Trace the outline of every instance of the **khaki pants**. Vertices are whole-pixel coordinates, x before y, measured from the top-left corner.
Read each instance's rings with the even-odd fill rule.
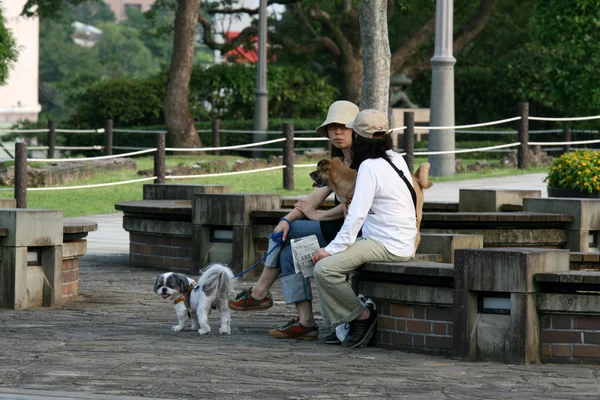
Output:
[[[334,325],[352,321],[358,317],[365,309],[347,281],[347,274],[357,269],[366,262],[379,261],[402,262],[408,260],[412,257],[399,257],[389,252],[384,245],[372,239],[359,238],[355,243],[344,251],[321,259],[315,266],[314,274],[321,304],[323,310]]]

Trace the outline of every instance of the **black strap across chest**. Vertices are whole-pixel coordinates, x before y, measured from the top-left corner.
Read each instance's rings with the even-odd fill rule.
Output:
[[[398,174],[405,183],[407,186],[410,192],[413,202],[415,208],[415,212],[417,209],[417,204],[416,193],[412,185],[408,180],[403,172],[395,166],[395,165],[391,160],[387,159],[385,159],[392,167]]]

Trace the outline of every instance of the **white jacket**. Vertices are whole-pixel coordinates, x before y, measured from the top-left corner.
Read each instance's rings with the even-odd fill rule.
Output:
[[[363,238],[373,239],[383,244],[390,253],[402,257],[412,257],[414,250],[414,246],[417,232],[415,207],[408,187],[395,170],[390,166],[386,160],[381,159],[366,159],[359,167],[354,196],[348,210],[348,214],[340,231],[332,242],[324,249],[331,255],[341,252],[354,243],[361,226]],[[412,186],[412,179],[406,163],[400,155],[392,151],[387,151],[389,158],[404,174]]]

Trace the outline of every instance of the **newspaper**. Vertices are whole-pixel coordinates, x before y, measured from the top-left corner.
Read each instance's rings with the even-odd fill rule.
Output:
[[[292,254],[296,273],[302,273],[304,277],[313,277],[314,265],[312,261],[312,256],[316,250],[320,248],[316,234],[292,240],[291,241]]]

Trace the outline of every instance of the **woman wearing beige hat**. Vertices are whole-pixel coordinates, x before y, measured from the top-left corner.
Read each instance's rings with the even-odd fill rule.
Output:
[[[312,340],[317,340],[318,330],[312,311],[312,292],[309,278],[304,278],[301,273],[295,273],[289,240],[316,234],[320,245],[325,246],[333,239],[343,224],[343,208],[336,199],[337,206],[325,212],[315,211],[332,192],[328,187],[318,188],[296,204],[294,209],[281,219],[273,232],[283,234],[283,245],[278,247],[280,252],[274,251],[265,261],[265,266],[257,282],[251,289],[241,291],[229,304],[231,309],[239,311],[264,310],[272,307],[273,301],[269,290],[279,276],[283,294],[287,304],[295,304],[298,312],[298,318],[292,320],[280,328],[269,330],[273,337]],[[352,129],[345,126],[354,120],[359,111],[356,105],[347,101],[335,101],[329,108],[326,120],[316,129],[319,134],[329,138],[332,144],[332,156],[341,157],[346,165],[351,165]],[[275,246],[271,241],[269,249]]]
[[[406,261],[412,257],[417,232],[415,203],[411,175],[404,159],[397,153],[393,151],[386,114],[377,110],[362,110],[347,127],[353,128],[353,167],[358,169],[355,193],[342,227],[334,239],[326,247],[318,249],[312,257],[315,264],[314,275],[322,308],[334,324],[349,323],[349,330],[343,342],[337,339],[335,332],[324,339],[327,344],[339,343],[348,348],[367,346],[373,334],[377,320],[375,307],[363,305],[347,281],[347,275],[366,262],[379,261]],[[357,239],[357,234],[362,227],[362,238]]]

